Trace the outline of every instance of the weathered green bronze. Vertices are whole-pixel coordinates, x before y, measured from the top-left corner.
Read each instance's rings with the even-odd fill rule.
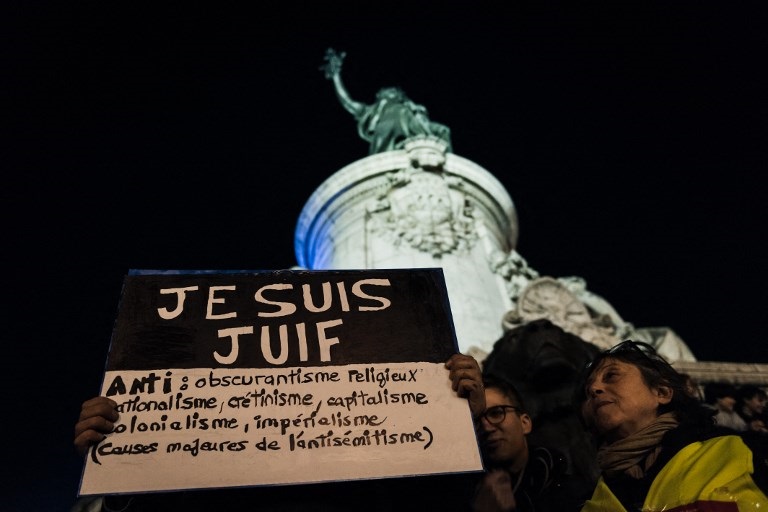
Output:
[[[329,48],[324,58],[325,63],[321,68],[325,74],[326,78],[333,81],[336,93],[343,107],[353,115],[358,124],[358,132],[361,138],[370,143],[369,155],[403,148],[405,140],[413,137],[430,135],[438,137],[447,143],[448,151],[451,151],[450,130],[446,125],[430,121],[426,108],[410,100],[399,87],[386,87],[379,90],[376,95],[376,101],[369,105],[355,101],[351,98],[341,79],[342,64],[346,54]]]

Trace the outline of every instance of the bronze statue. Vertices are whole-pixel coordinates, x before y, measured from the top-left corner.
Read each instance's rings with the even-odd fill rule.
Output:
[[[412,137],[432,135],[443,139],[448,145],[448,151],[451,151],[450,130],[447,126],[430,121],[426,108],[410,100],[399,87],[387,87],[380,89],[376,95],[376,101],[372,104],[368,105],[355,101],[351,98],[341,80],[341,67],[346,54],[329,48],[326,52],[325,63],[321,68],[325,73],[326,78],[333,81],[337,95],[343,107],[353,115],[358,124],[358,132],[361,138],[370,143],[369,154],[373,154],[402,148],[405,140]]]

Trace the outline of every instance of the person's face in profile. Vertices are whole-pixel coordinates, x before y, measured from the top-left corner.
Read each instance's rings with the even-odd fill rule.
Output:
[[[608,357],[598,363],[587,380],[585,390],[585,400],[582,404],[582,414],[587,424],[611,441],[625,438],[637,432],[654,421],[658,414],[658,406],[671,402],[672,392],[668,387],[651,388],[647,385],[640,370],[636,365]]]
[[[759,394],[757,394],[752,397],[744,401],[744,403],[749,410],[754,414],[762,414],[765,409],[766,403],[766,397]]]

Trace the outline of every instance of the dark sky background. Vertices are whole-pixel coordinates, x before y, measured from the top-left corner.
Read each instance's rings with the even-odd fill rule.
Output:
[[[584,277],[590,290],[606,298],[626,320],[643,327],[669,326],[683,338],[700,360],[768,363],[764,330],[767,113],[765,65],[768,54],[768,24],[762,2],[706,1],[692,2],[469,2],[284,2],[240,8],[193,2],[37,2],[4,6],[2,98],[6,99],[2,158],[6,269],[4,300],[6,429],[4,467],[8,510],[66,510],[75,498],[81,464],[72,447],[72,431],[82,402],[98,392],[124,274],[131,268],[276,269],[294,266],[293,233],[301,209],[315,188],[336,170],[367,155],[367,146],[318,67],[328,46],[347,52],[343,77],[353,98],[370,104],[381,86],[400,86],[436,120],[451,127],[455,152],[489,170],[504,184],[515,202],[520,224],[518,251],[541,275]]]

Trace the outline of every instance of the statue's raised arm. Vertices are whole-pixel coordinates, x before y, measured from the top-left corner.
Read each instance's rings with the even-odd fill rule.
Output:
[[[330,47],[326,52],[324,59],[325,63],[321,68],[324,72],[326,78],[333,81],[336,93],[343,107],[353,115],[357,119],[364,113],[366,106],[362,103],[352,100],[341,80],[341,72],[343,61],[346,55],[346,52],[337,52]]]
[[[445,140],[449,152],[451,147],[449,127],[430,121],[425,107],[410,100],[401,89],[394,87],[383,88],[378,91],[375,103],[369,105],[352,100],[341,79],[342,64],[346,54],[329,48],[324,57],[325,64],[320,68],[325,74],[326,78],[333,81],[336,93],[343,107],[353,115],[358,124],[358,132],[361,138],[370,143],[369,154],[401,149],[406,139],[417,136],[435,136]]]

